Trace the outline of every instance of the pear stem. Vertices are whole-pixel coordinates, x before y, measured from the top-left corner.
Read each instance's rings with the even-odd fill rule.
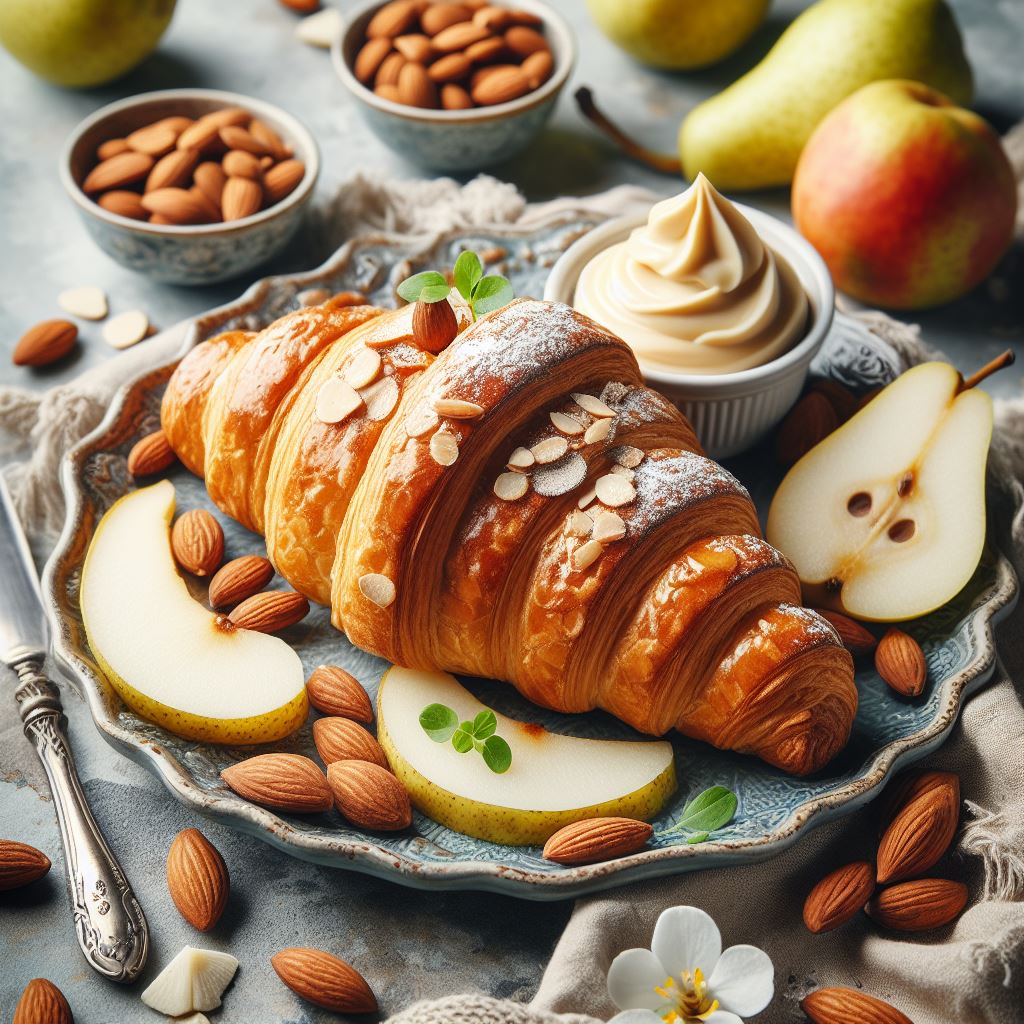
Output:
[[[993,359],[969,377],[963,380],[960,389],[962,391],[972,388],[997,371],[1011,365],[1015,362],[1015,353],[1009,349]]]
[[[630,157],[662,173],[682,176],[682,166],[680,160],[668,155],[656,153],[642,146],[627,135],[603,114],[595,104],[591,90],[586,86],[578,88],[574,96],[582,115],[615,143]]]

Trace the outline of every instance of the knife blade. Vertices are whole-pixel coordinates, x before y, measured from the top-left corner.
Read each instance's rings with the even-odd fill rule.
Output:
[[[69,744],[59,692],[42,671],[49,644],[48,631],[36,571],[5,480],[0,472],[0,614],[0,660],[18,676],[15,695],[26,736],[32,743],[48,777],[64,848],[67,881],[76,936],[89,965],[110,980],[129,983],[137,979],[148,957],[149,935],[147,922],[132,888],[89,809]]]

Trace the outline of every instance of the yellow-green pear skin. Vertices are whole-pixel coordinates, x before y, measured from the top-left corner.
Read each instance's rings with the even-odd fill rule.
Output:
[[[952,98],[957,104],[968,105],[973,94],[973,79],[954,17],[944,0],[820,0],[794,20],[761,62],[722,92],[694,108],[680,126],[679,145],[684,174],[691,180],[701,171],[720,189],[733,191],[785,185],[791,182],[801,150],[817,125],[841,101],[866,84],[880,79],[908,79],[922,82]]]
[[[595,22],[605,35],[636,60],[651,66],[672,70],[687,70],[708,66],[726,57],[746,41],[764,19],[770,0],[588,0],[588,7]]]

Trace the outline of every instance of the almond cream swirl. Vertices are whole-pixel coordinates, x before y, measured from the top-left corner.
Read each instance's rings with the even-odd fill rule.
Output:
[[[700,174],[686,192],[653,206],[647,224],[634,230],[628,240],[603,250],[584,267],[575,291],[574,306],[623,338],[635,352],[643,370],[712,374],[736,371],[764,364],[788,350],[805,332],[809,302],[796,274],[784,259],[763,242],[747,219]]]

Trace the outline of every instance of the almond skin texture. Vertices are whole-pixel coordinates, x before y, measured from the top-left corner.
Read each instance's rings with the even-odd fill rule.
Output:
[[[813,934],[829,931],[851,920],[865,906],[875,888],[874,869],[870,862],[863,861],[849,864],[830,873],[813,888],[806,899],[803,910],[803,919],[806,926]]]
[[[233,559],[222,566],[211,579],[208,594],[209,603],[213,609],[229,608],[258,593],[268,584],[274,575],[274,569],[269,560],[260,556],[250,555]]]
[[[157,430],[141,438],[130,450],[127,460],[127,467],[130,474],[135,477],[148,476],[161,472],[175,462],[176,456],[162,430]]]
[[[386,755],[375,738],[362,726],[348,719],[340,717],[325,717],[313,722],[313,737],[316,748],[322,760],[328,765],[335,762],[352,760],[371,762],[383,768],[390,770]]]
[[[146,193],[141,200],[142,207],[153,214],[158,214],[177,225],[205,223],[211,220],[208,207],[196,199],[188,189],[177,187],[163,187]]]
[[[960,802],[960,785],[958,776],[954,773],[942,771],[918,771],[901,774],[887,787],[879,803],[881,820],[883,827],[888,826],[899,811],[912,801],[936,788],[946,787],[950,790],[952,802],[959,808]]]
[[[891,627],[879,642],[875,655],[875,667],[881,677],[896,692],[907,697],[917,697],[923,691],[927,675],[926,661],[920,645],[909,634]]]
[[[204,932],[214,927],[222,915],[227,902],[230,886],[228,870],[222,856],[198,829],[190,828],[179,833],[172,842],[166,862],[166,874],[169,893],[182,916],[199,931]]]
[[[418,300],[414,309],[412,324],[414,340],[417,346],[424,350],[435,354],[444,350],[454,339],[458,332],[458,325],[454,310],[448,300],[430,303]]]
[[[263,193],[260,184],[248,178],[238,177],[228,177],[225,183],[220,202],[223,218],[226,221],[238,220],[258,212],[262,204]]]
[[[176,140],[180,132],[176,131],[170,126],[160,122],[156,122],[135,131],[126,136],[125,140],[131,150],[147,154],[154,157],[158,157],[170,151],[175,145]]]
[[[73,1016],[67,1000],[58,988],[51,982],[45,979],[38,978],[30,981],[23,992],[14,1013],[12,1024],[73,1024]]]
[[[392,51],[391,38],[383,38],[371,39],[365,43],[356,56],[353,67],[353,72],[358,81],[366,85],[371,81],[384,61]]]
[[[219,523],[211,513],[203,509],[194,509],[186,512],[175,521],[171,534],[172,553],[180,567],[193,574],[202,577],[212,575],[222,563],[224,548],[224,533]]]
[[[544,858],[563,864],[572,865],[594,863],[619,857],[641,850],[653,833],[652,825],[636,819],[616,817],[602,817],[583,820],[565,826],[553,834],[547,841],[543,850]]]
[[[333,805],[331,790],[321,769],[310,759],[299,754],[273,753],[255,756],[224,769],[221,773],[222,780],[239,796],[265,807],[295,813],[319,813],[329,810]]]
[[[491,73],[482,78],[471,88],[471,95],[475,102],[484,106],[495,105],[511,101],[530,91],[531,87],[527,75],[517,66],[509,65],[490,69]]]
[[[12,360],[15,365],[39,367],[48,365],[68,354],[75,345],[78,334],[77,326],[70,321],[59,319],[51,319],[37,324],[23,334],[12,353]]]
[[[293,591],[271,591],[256,594],[244,600],[232,610],[228,617],[229,621],[237,627],[267,633],[274,633],[287,628],[302,620],[309,613],[309,604],[305,597]]]
[[[284,160],[270,168],[263,174],[263,188],[268,206],[280,201],[292,192],[305,175],[305,166],[303,162],[296,159]]]
[[[876,648],[877,642],[874,637],[863,625],[843,614],[825,609],[815,609],[815,611],[829,622],[837,631],[844,646],[855,656],[861,656],[869,654]]]
[[[437,88],[422,65],[408,61],[400,70],[397,84],[399,100],[402,104],[423,108],[435,108],[438,104]]]
[[[311,675],[307,683],[307,692],[309,700],[313,707],[326,715],[351,719],[356,721],[368,723],[373,721],[373,712],[368,694],[351,674],[336,666],[319,666]]]
[[[892,885],[879,892],[870,902],[866,908],[868,914],[877,924],[890,929],[909,932],[926,931],[944,926],[956,918],[965,907],[968,897],[967,887],[959,882],[942,879],[922,879]]]
[[[411,804],[407,792],[391,772],[374,763],[360,760],[345,760],[328,765],[327,778],[337,809],[348,821],[357,826],[378,831],[394,831],[407,828],[412,822]]]
[[[357,970],[340,958],[319,950],[307,948],[288,948],[272,956],[271,965],[283,983],[304,1000],[335,1013],[352,1013],[356,1014],[375,1013],[378,1008],[377,1000],[369,986]]]
[[[818,990],[809,994],[800,1003],[801,1009],[814,1024],[913,1024],[909,1018],[886,1002],[856,990],[838,987]]]
[[[896,816],[883,834],[877,853],[877,881],[881,884],[905,879],[924,873],[937,863],[948,848],[956,832],[959,818],[959,796],[949,786],[940,786],[927,791],[906,805]]]
[[[417,16],[418,6],[413,0],[393,0],[379,9],[367,25],[366,33],[367,39],[375,39],[383,37],[391,38],[403,33],[413,25]]]
[[[13,890],[32,883],[47,874],[51,866],[49,858],[39,850],[27,844],[10,840],[0,840],[0,892]]]
[[[149,155],[128,150],[101,162],[89,173],[82,184],[83,191],[89,194],[99,193],[112,189],[119,189],[144,179],[150,172],[154,164],[154,159]]]
[[[784,466],[791,466],[839,426],[839,419],[832,405],[824,395],[816,391],[811,391],[800,399],[779,426],[775,439],[775,452],[777,460]]]

